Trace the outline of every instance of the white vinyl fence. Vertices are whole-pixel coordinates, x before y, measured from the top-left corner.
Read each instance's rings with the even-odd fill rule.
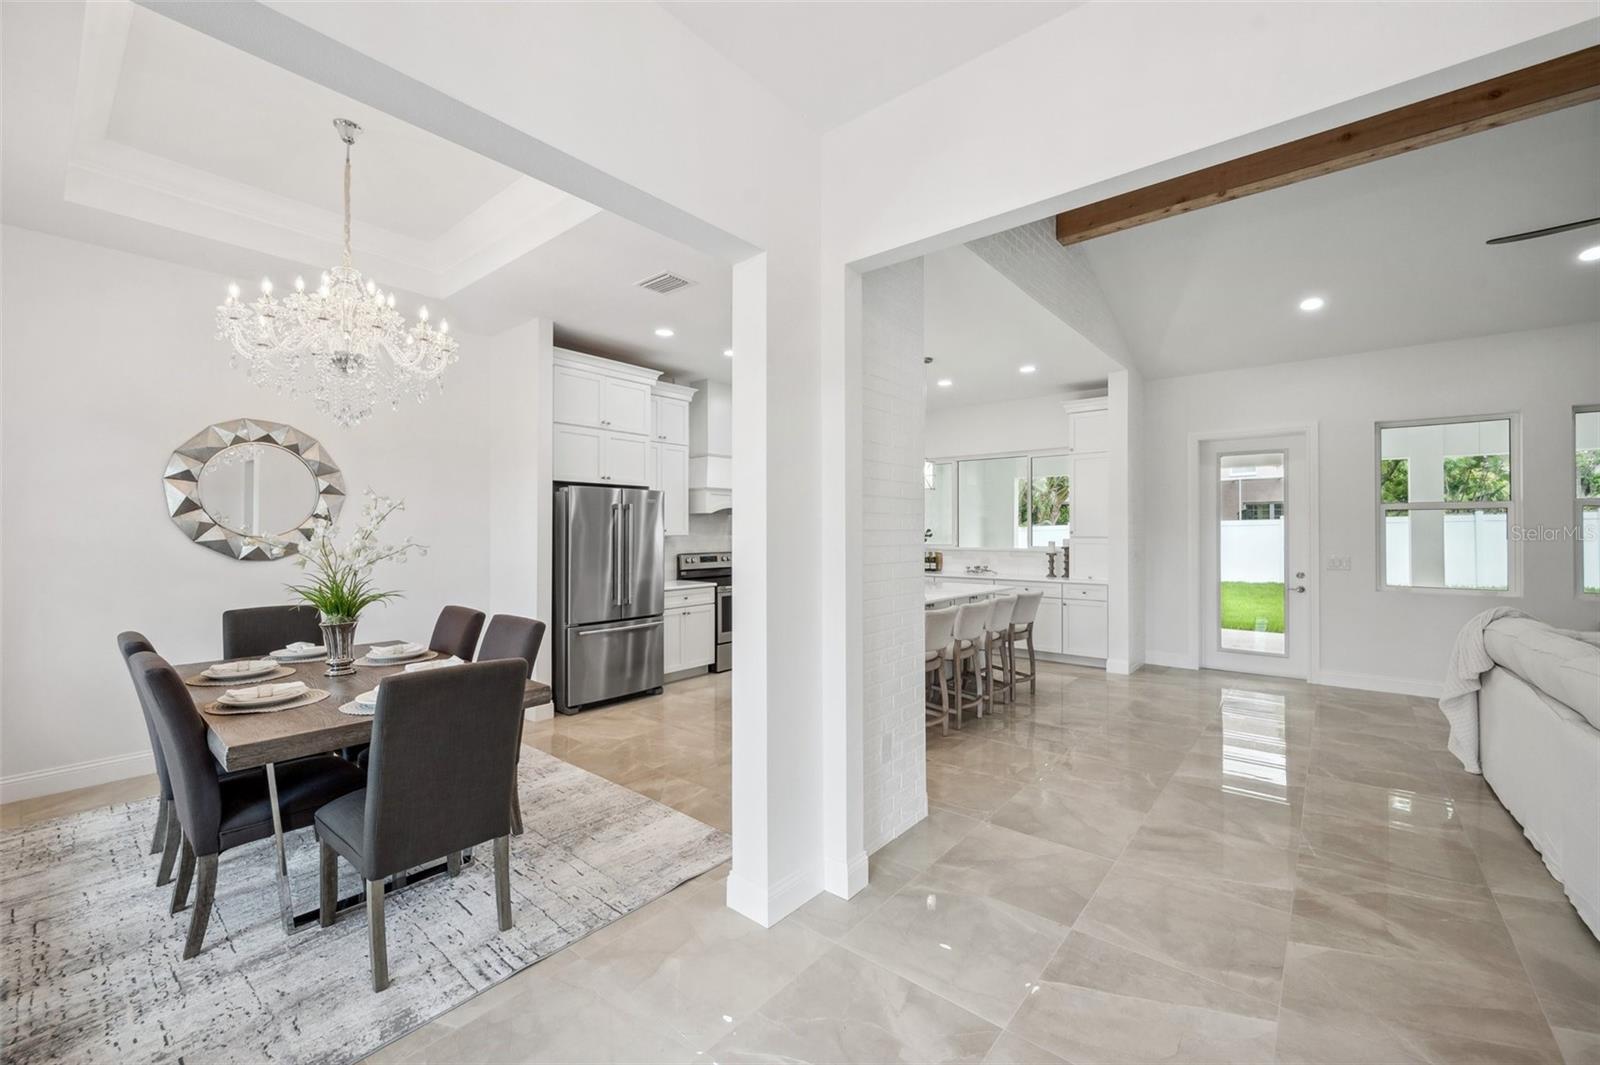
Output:
[[[1464,514],[1443,514],[1442,522],[1444,586],[1454,588],[1505,588],[1508,580],[1508,545],[1506,516],[1503,511],[1477,511]],[[1386,584],[1406,587],[1412,583],[1412,534],[1410,518],[1402,515],[1385,517]]]
[[[1284,524],[1282,519],[1262,519],[1258,520],[1225,520],[1220,523],[1220,579],[1225,582],[1280,583],[1284,580]]]

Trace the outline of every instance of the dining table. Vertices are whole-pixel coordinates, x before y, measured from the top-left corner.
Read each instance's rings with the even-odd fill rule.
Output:
[[[334,752],[370,743],[374,716],[345,713],[339,708],[379,685],[382,678],[402,672],[417,659],[382,665],[368,663],[365,657],[368,649],[397,642],[382,640],[356,646],[355,673],[334,677],[326,676],[326,659],[280,662],[281,667],[292,668],[295,674],[272,677],[272,683],[303,682],[310,688],[328,691],[328,697],[313,704],[275,711],[216,713],[206,709],[226,690],[221,687],[190,687],[207,727],[207,744],[221,769],[228,771],[263,768],[268,785],[280,909],[285,931],[289,934],[318,920],[316,908],[296,912],[289,875],[282,812],[279,805],[276,764],[296,758]],[[549,685],[530,679],[524,687],[524,710],[549,703],[553,697]],[[176,669],[186,682],[227,659],[177,665]],[[412,882],[446,870],[446,861],[408,874]],[[258,682],[241,678],[237,686],[244,687]]]

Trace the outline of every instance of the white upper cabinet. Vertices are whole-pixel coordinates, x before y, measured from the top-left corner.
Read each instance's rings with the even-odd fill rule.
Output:
[[[554,368],[554,392],[553,413],[555,422],[597,428],[602,428],[604,377],[589,370],[557,363]]]
[[[622,485],[646,487],[651,479],[651,472],[649,464],[649,443],[645,437],[612,432],[606,432],[601,480]]]
[[[689,441],[689,402],[665,396],[655,395],[652,400],[654,411],[653,424],[654,428],[653,439],[663,443],[687,446]]]
[[[689,459],[687,445],[651,444],[656,458],[656,473],[652,486],[663,493],[663,522],[665,535],[686,535],[689,530]]]
[[[1109,536],[1109,456],[1102,454],[1073,454],[1071,461],[1071,530],[1073,540],[1082,537],[1096,538]]]
[[[612,432],[647,436],[651,433],[652,409],[651,387],[648,383],[607,377],[604,383],[602,413],[602,427]]]
[[[1110,417],[1108,409],[1083,406],[1084,400],[1066,404],[1067,416],[1067,451],[1071,454],[1090,452],[1095,453],[1110,451]]]
[[[553,435],[552,471],[555,481],[598,482],[603,480],[603,457],[606,435],[603,431],[584,427],[555,424]]]

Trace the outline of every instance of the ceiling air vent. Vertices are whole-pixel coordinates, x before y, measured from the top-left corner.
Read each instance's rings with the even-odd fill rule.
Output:
[[[694,284],[694,282],[669,272],[659,274],[637,282],[637,286],[662,294],[666,294]]]

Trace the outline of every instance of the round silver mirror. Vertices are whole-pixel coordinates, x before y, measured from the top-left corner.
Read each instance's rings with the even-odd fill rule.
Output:
[[[194,542],[245,561],[273,560],[291,555],[309,538],[319,521],[334,521],[344,499],[343,475],[316,439],[285,424],[243,418],[206,427],[173,453],[164,476],[169,512],[175,524]]]

